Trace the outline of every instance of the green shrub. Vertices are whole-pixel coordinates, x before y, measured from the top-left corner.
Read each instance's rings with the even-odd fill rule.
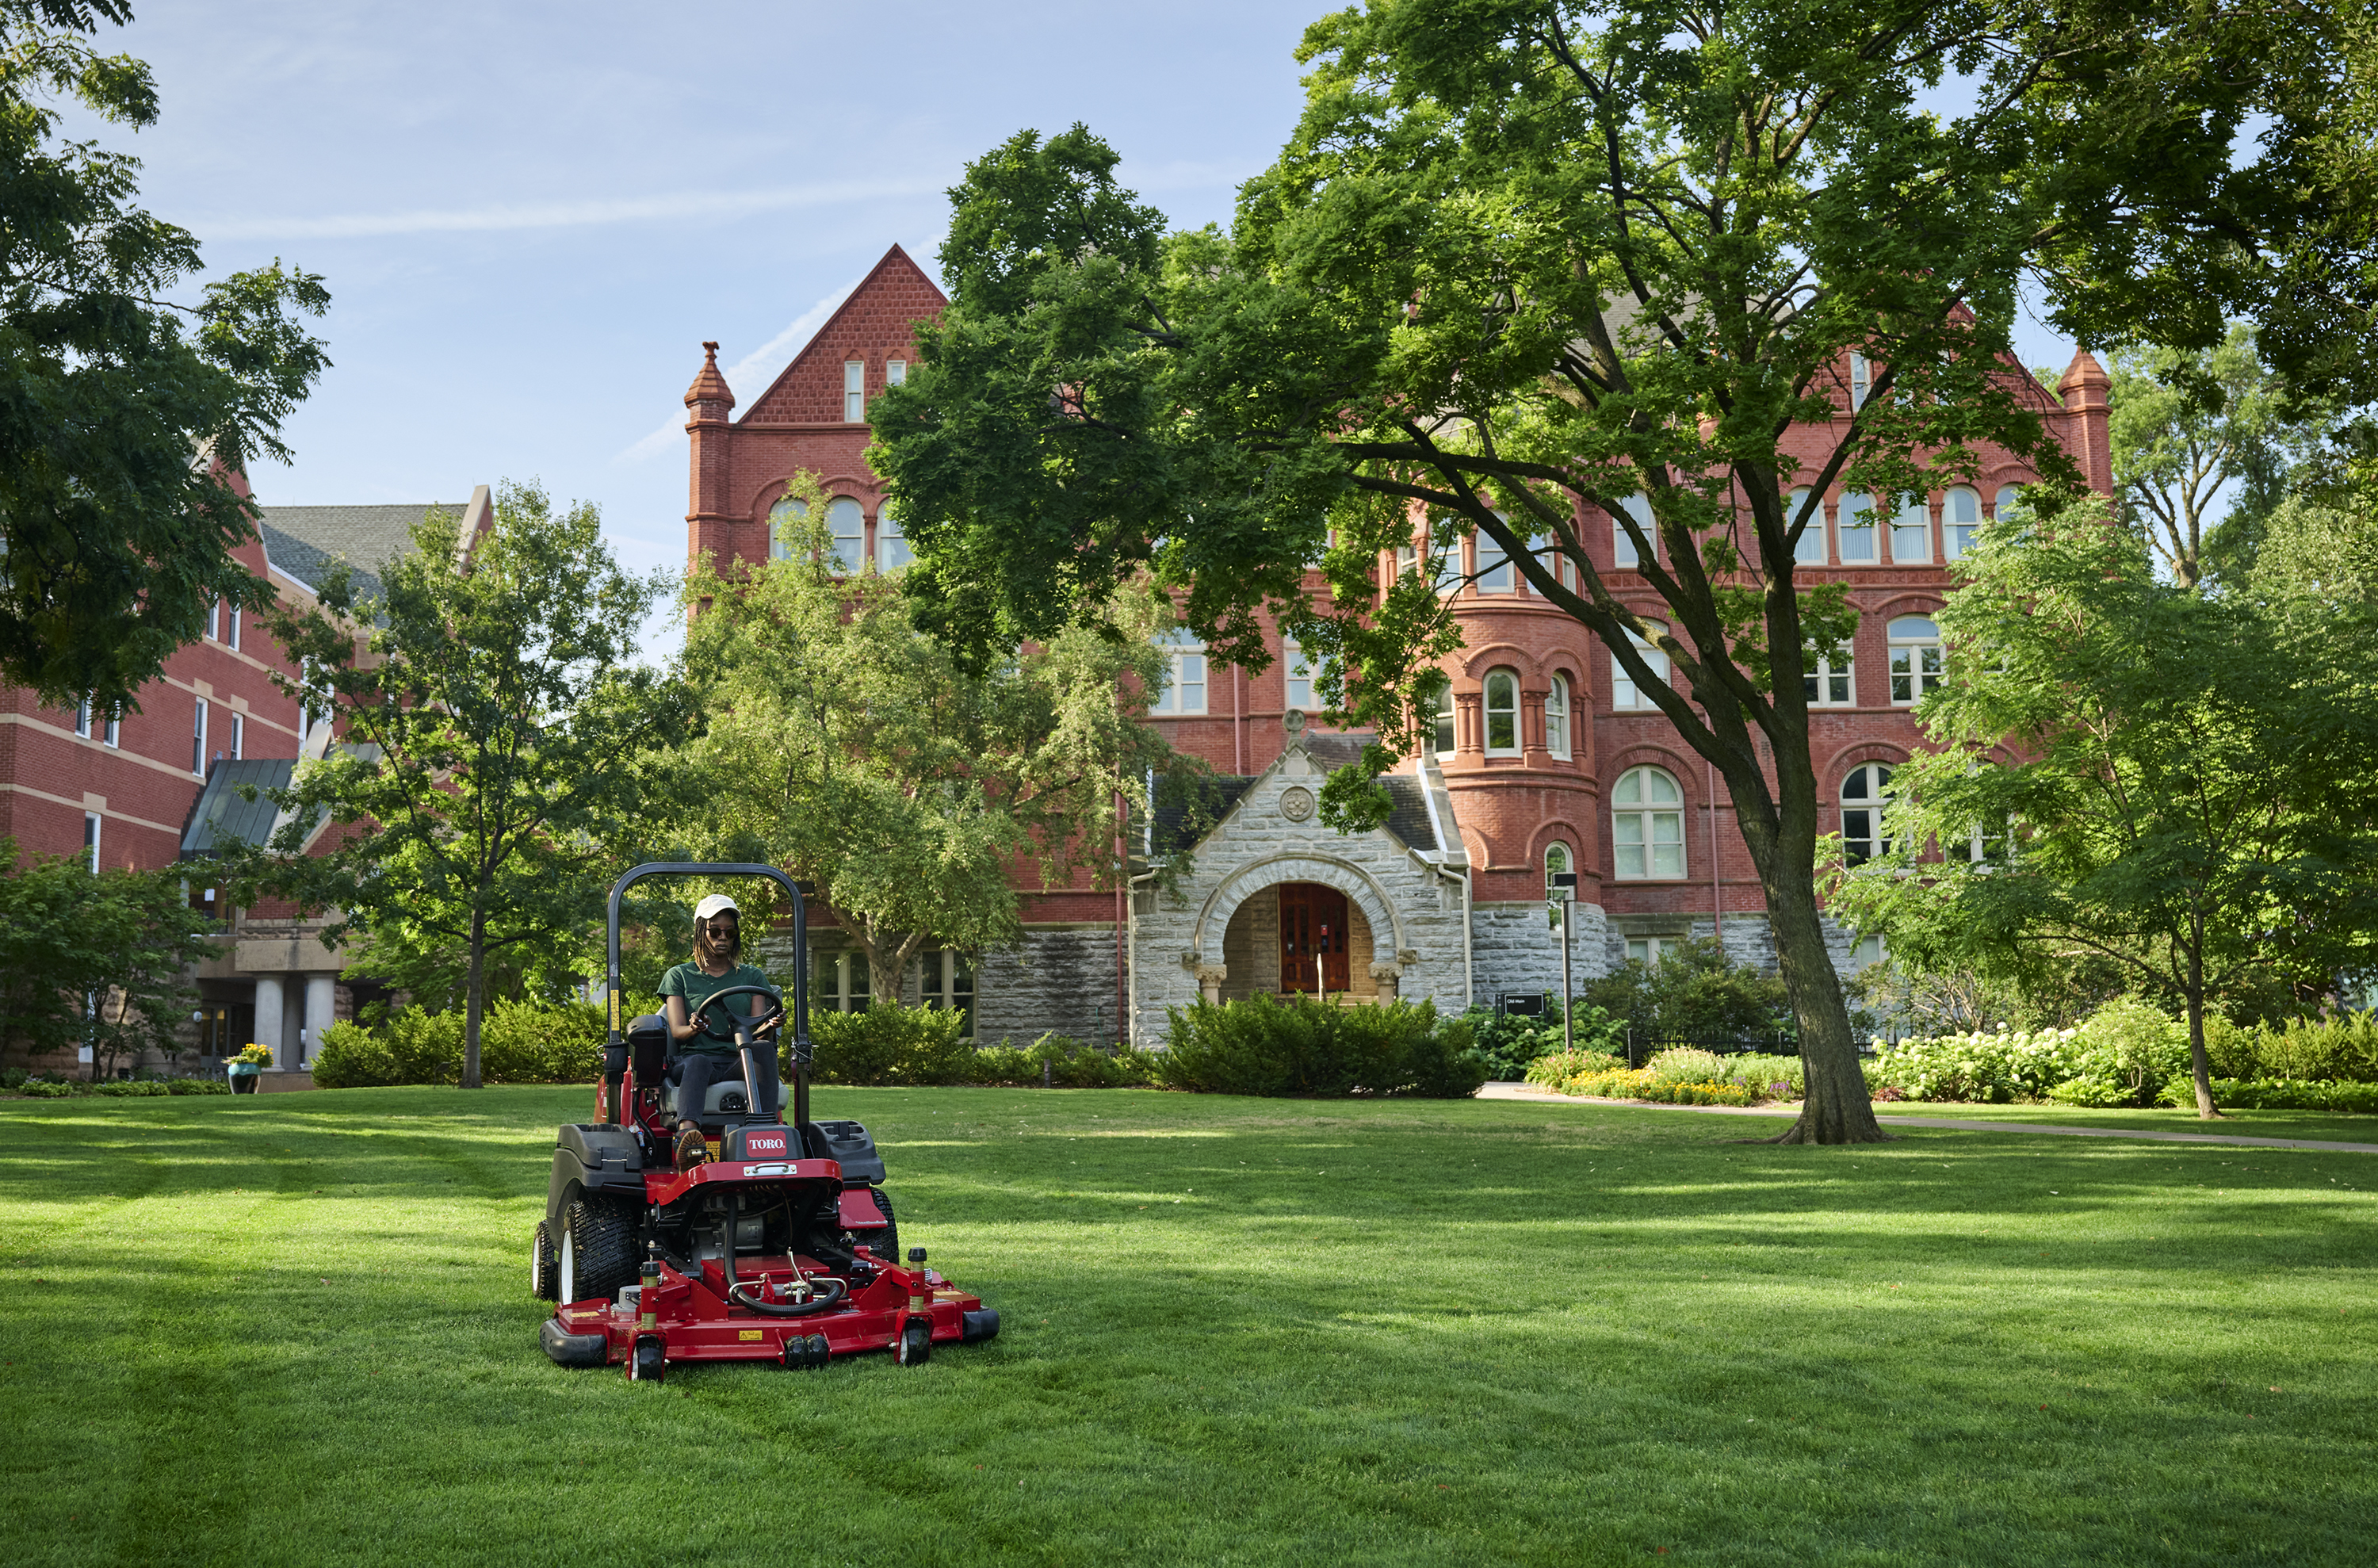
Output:
[[[96,1093],[111,1097],[142,1097],[163,1096],[169,1093],[167,1086],[162,1081],[138,1080],[103,1081],[96,1086]]]
[[[1765,1098],[1798,1098],[1805,1093],[1805,1067],[1798,1055],[1750,1054],[1724,1058],[1723,1080],[1747,1085]]]
[[[2145,1106],[2156,1104],[2168,1081],[2191,1075],[2186,1030],[2148,1003],[2127,997],[2102,1007],[2080,1027],[2072,1074],[2051,1089],[2050,1096],[2059,1102],[2093,1107]]]
[[[1653,1067],[1628,1069],[1619,1058],[1615,1067],[1585,1071],[1555,1085],[1563,1093],[1590,1097],[1639,1100],[1668,1104],[1747,1106],[1768,1096],[1762,1090],[1736,1082],[1668,1080],[1661,1079]]]
[[[229,1084],[218,1080],[197,1078],[177,1078],[165,1081],[168,1093],[178,1096],[221,1094],[230,1094]]]
[[[28,1097],[42,1098],[61,1098],[78,1095],[88,1092],[88,1087],[82,1084],[37,1079],[30,1079],[19,1087],[18,1092]]]
[[[2276,1079],[2238,1080],[2216,1077],[2211,1083],[2216,1104],[2231,1109],[2306,1110],[2357,1114],[2378,1114],[2378,1083]],[[2194,1106],[2192,1082],[2184,1076],[2167,1084],[2163,1097],[2167,1104]]]
[[[1574,1051],[1556,1051],[1539,1057],[1529,1065],[1525,1080],[1529,1084],[1557,1090],[1569,1080],[1581,1076],[1626,1071],[1628,1064],[1621,1054],[1581,1048]]]
[[[376,1031],[357,1022],[337,1022],[325,1031],[312,1066],[312,1079],[317,1088],[332,1089],[383,1086],[402,1081],[392,1050]]]
[[[1125,1047],[1112,1052],[1052,1032],[1044,1034],[1028,1046],[1021,1048],[1003,1044],[980,1048],[967,1066],[966,1083],[1016,1087],[1114,1088],[1141,1086],[1151,1082],[1151,1060],[1148,1054]]]
[[[30,1075],[26,1069],[19,1067],[0,1068],[0,1091],[12,1092],[20,1088]]]
[[[410,1006],[376,1028],[356,1022],[338,1023],[327,1030],[311,1067],[317,1087],[344,1088],[460,1082],[463,1051],[463,1014],[459,1010],[434,1012]],[[603,1007],[590,1002],[539,1006],[498,999],[482,1018],[480,1063],[482,1081],[494,1084],[591,1082],[598,1076],[607,1021]]]
[[[1461,1016],[1472,1031],[1474,1044],[1488,1062],[1493,1081],[1523,1081],[1531,1064],[1542,1056],[1567,1049],[1558,998],[1546,993],[1546,1012],[1539,1017],[1496,1013],[1486,1007],[1472,1007]],[[1580,998],[1574,1002],[1571,1014],[1577,1050],[1616,1050],[1624,1044],[1625,1023]]]
[[[1993,1103],[2040,1098],[2078,1071],[2082,1051],[2075,1030],[2021,1032],[2002,1029],[1993,1031],[1909,1039],[1880,1047],[1867,1069],[1869,1086],[1897,1090],[1897,1098],[1935,1102]]]
[[[976,1049],[962,1037],[967,1015],[955,1009],[907,1007],[882,1000],[866,1009],[850,1012],[821,1011],[811,1014],[812,1080],[823,1083],[864,1085],[920,1085],[967,1083]],[[780,1050],[779,1071],[790,1081],[789,1043]]]
[[[1266,995],[1245,1001],[1171,1009],[1168,1049],[1150,1060],[1156,1081],[1167,1088],[1236,1094],[1333,1097],[1359,1093],[1467,1097],[1484,1082],[1489,1064],[1474,1047],[1466,1021],[1440,1019],[1430,1001],[1361,1005],[1297,996],[1283,1003]]]

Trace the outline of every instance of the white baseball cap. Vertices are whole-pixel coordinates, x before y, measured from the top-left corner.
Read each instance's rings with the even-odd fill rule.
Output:
[[[734,911],[739,913],[738,907],[732,899],[723,894],[714,894],[706,897],[698,903],[694,911],[697,921],[706,921],[723,912]]]

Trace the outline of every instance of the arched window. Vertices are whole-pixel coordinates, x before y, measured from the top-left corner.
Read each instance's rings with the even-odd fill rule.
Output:
[[[1865,492],[1844,492],[1839,503],[1839,522],[1837,536],[1840,561],[1846,564],[1874,563],[1878,560],[1875,518],[1876,509],[1872,496]]]
[[[1794,548],[1794,560],[1800,564],[1825,565],[1829,561],[1826,536],[1826,521],[1823,504],[1820,501],[1810,513],[1805,528]],[[1792,491],[1787,499],[1785,522],[1787,530],[1798,522],[1803,509],[1808,505],[1812,493],[1810,489],[1803,488]]]
[[[773,506],[770,514],[770,557],[775,560],[791,559],[795,541],[795,525],[807,515],[805,502],[791,497],[779,499]]]
[[[2024,500],[2020,486],[2009,485],[2000,487],[1996,494],[1994,509],[1994,519],[2003,519],[2011,510],[2021,505]]]
[[[1488,755],[1517,755],[1520,753],[1519,682],[1516,673],[1507,669],[1490,670],[1484,684],[1485,750]]]
[[[1615,876],[1623,880],[1682,878],[1686,874],[1682,793],[1675,778],[1662,768],[1648,766],[1632,768],[1622,776],[1613,795],[1613,839]]]
[[[1544,857],[1547,899],[1557,901],[1574,895],[1574,886],[1566,887],[1556,886],[1553,880],[1555,875],[1574,873],[1575,867],[1570,850],[1566,843],[1555,841],[1546,847]]]
[[[1567,760],[1571,757],[1570,741],[1571,700],[1569,681],[1566,676],[1555,673],[1551,679],[1545,711],[1546,749],[1555,757]]]
[[[1905,616],[1893,619],[1888,628],[1892,704],[1911,706],[1940,684],[1943,672],[1943,652],[1938,624],[1928,616]]]
[[[1946,561],[1956,561],[1973,549],[1981,522],[1980,503],[1978,494],[1966,487],[1953,487],[1945,493],[1942,511],[1943,556]]]
[[[1656,560],[1657,537],[1655,530],[1655,515],[1647,497],[1639,492],[1627,498],[1620,505],[1624,513],[1634,520]],[[1619,569],[1633,569],[1639,564],[1638,551],[1623,520],[1614,517],[1614,564]]]
[[[894,508],[888,501],[879,509],[876,555],[880,570],[887,573],[902,569],[913,562],[915,557],[907,541]]]
[[[1615,652],[1612,656],[1614,706],[1619,709],[1648,709],[1656,706],[1651,697],[1640,690]],[[1630,631],[1627,635],[1635,651],[1650,668],[1651,672],[1664,681],[1669,676],[1669,661],[1664,652]],[[1651,623],[1657,632],[1664,633],[1667,629],[1663,623]]]
[[[844,368],[844,422],[855,424],[864,422],[864,361],[857,359],[846,361]]]
[[[864,513],[859,503],[850,497],[837,497],[827,502],[826,520],[832,538],[832,570],[856,573],[864,562]]]
[[[1177,627],[1154,639],[1156,645],[1165,653],[1168,663],[1162,687],[1150,704],[1151,713],[1175,715],[1207,712],[1207,667],[1203,645],[1187,627]]]
[[[1883,813],[1892,769],[1882,763],[1867,763],[1853,768],[1845,778],[1841,791],[1842,830],[1847,863],[1859,864],[1889,852],[1890,843],[1883,826]]]
[[[1892,562],[1899,564],[1928,562],[1931,558],[1930,540],[1931,518],[1928,498],[1919,494],[1904,498],[1892,525],[1891,545]]]

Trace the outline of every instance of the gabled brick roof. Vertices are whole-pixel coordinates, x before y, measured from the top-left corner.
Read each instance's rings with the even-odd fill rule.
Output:
[[[948,299],[896,243],[812,337],[800,353],[737,422],[741,425],[844,424],[844,365],[848,358],[862,358],[869,367],[865,392],[871,398],[882,390],[883,358],[891,352],[913,356],[912,322],[939,317]]]

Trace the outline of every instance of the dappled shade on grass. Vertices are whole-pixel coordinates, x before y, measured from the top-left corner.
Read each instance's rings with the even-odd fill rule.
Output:
[[[2373,1390],[2364,1156],[1920,1132],[1886,1146],[1783,1149],[1732,1143],[1764,1125],[1736,1117],[1504,1102],[1314,1104],[1123,1092],[821,1089],[818,1114],[865,1120],[883,1144],[905,1239],[1003,1312],[1003,1337],[905,1370],[876,1356],[799,1375],[764,1365],[684,1369],[659,1388],[550,1366],[536,1347],[526,1264],[555,1123],[586,1115],[585,1091],[404,1089],[210,1101],[25,1102],[0,1105],[0,1384],[21,1440],[7,1447],[0,1562],[690,1562],[780,1554],[820,1562],[1591,1562],[1653,1552],[1723,1562],[2352,1560],[2373,1499],[2366,1405]]]

